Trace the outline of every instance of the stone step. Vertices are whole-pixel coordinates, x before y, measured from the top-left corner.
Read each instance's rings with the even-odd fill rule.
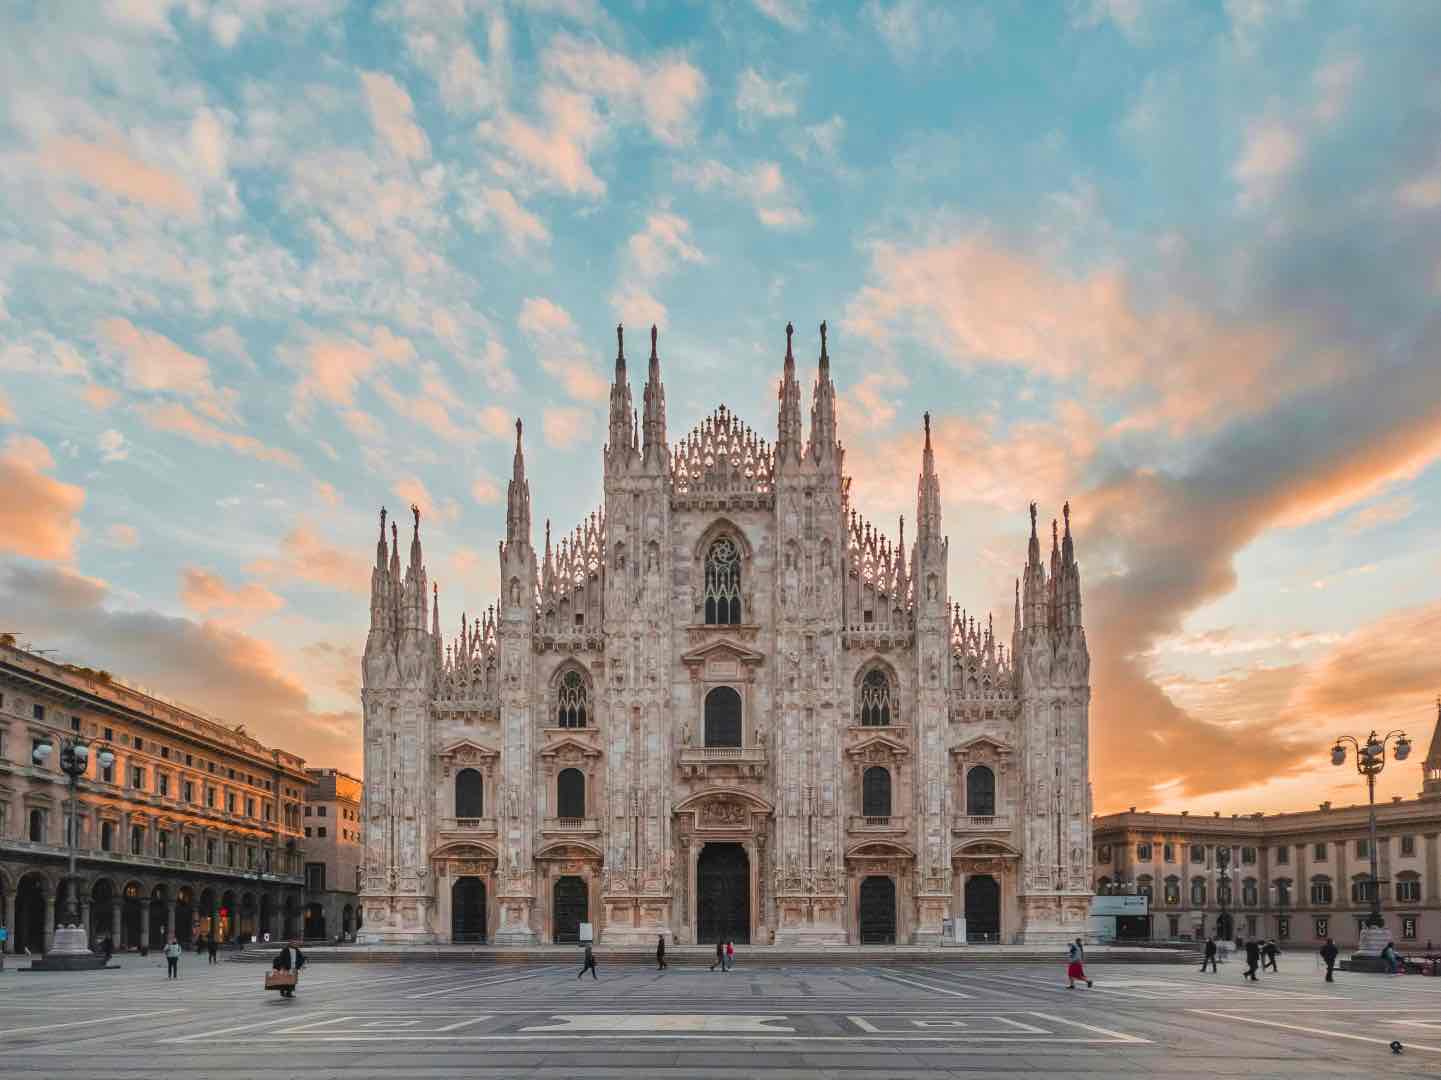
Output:
[[[1012,963],[1063,964],[1067,957],[1064,948],[1011,945],[926,946],[818,946],[808,947],[738,946],[737,961],[743,965],[774,967],[788,964],[941,963]],[[301,945],[310,962],[517,964],[579,964],[582,949],[575,945],[517,947],[474,945]],[[1095,946],[1087,946],[1086,963],[1178,964],[1199,962],[1200,948],[1193,946]],[[627,965],[655,965],[654,947],[595,946],[596,963]],[[680,966],[707,966],[714,961],[714,946],[671,945],[665,950],[668,964]],[[228,957],[235,962],[269,963],[282,946],[273,942],[267,945],[249,945]]]

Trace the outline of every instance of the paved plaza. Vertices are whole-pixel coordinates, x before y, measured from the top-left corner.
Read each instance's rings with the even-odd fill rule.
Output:
[[[163,960],[126,957],[117,971],[46,975],[8,970],[0,977],[0,1016],[6,1077],[426,1077],[812,1077],[1193,1075],[1198,1077],[1435,1076],[1441,1068],[1441,979],[1340,974],[1327,986],[1310,956],[1283,956],[1281,972],[1244,984],[1235,962],[1208,976],[1188,966],[1095,965],[1095,989],[1065,989],[1062,964],[812,964],[738,969],[725,974],[700,968],[601,967],[599,980],[576,980],[579,964],[311,964],[293,1001],[262,990],[264,966],[231,962],[209,967],[187,954],[178,983],[165,981]],[[1394,1038],[1407,1046],[1399,1057],[1386,1046]]]

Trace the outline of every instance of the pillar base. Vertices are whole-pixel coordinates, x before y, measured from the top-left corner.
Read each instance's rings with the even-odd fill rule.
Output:
[[[57,926],[54,932],[52,946],[45,956],[93,956],[88,946],[87,934],[83,926]]]

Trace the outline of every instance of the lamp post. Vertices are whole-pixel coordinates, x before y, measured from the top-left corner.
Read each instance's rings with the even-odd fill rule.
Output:
[[[1377,833],[1375,802],[1375,782],[1385,765],[1387,744],[1395,738],[1393,753],[1396,761],[1404,761],[1409,755],[1412,743],[1403,731],[1391,731],[1382,738],[1373,730],[1363,744],[1350,735],[1338,736],[1331,752],[1331,761],[1334,766],[1344,765],[1347,756],[1346,743],[1355,749],[1357,771],[1366,778],[1368,788],[1369,814],[1370,912],[1367,919],[1367,927],[1382,928],[1384,924],[1380,908]]]
[[[1230,844],[1217,846],[1215,853],[1218,875],[1218,901],[1220,909],[1217,920],[1217,936],[1229,940],[1233,935],[1232,919],[1227,909],[1229,898],[1229,880],[1228,871],[1230,859]]]
[[[55,930],[52,948],[40,961],[32,963],[32,970],[70,970],[103,965],[103,959],[93,957],[88,948],[87,929],[81,925],[79,912],[76,840],[77,836],[78,781],[88,770],[92,746],[79,736],[65,736],[60,741],[58,764],[60,769],[68,778],[70,802],[66,842],[68,861],[66,908],[64,914],[65,924]],[[32,752],[32,759],[37,766],[44,766],[55,751],[54,741],[47,738],[37,744]],[[102,746],[95,755],[101,769],[113,765],[115,757],[111,749]]]

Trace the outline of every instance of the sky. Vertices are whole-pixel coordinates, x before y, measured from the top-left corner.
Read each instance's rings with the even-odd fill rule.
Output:
[[[359,669],[377,510],[416,503],[446,633],[493,601],[515,416],[523,417],[536,519],[563,535],[598,506],[615,323],[625,322],[636,361],[655,322],[674,440],[722,402],[772,438],[786,321],[794,320],[802,385],[812,381],[825,319],[855,505],[877,524],[913,515],[923,410],[933,413],[954,599],[1008,632],[1033,498],[1046,518],[1072,503],[1092,665],[1092,768],[1096,808],[1250,813],[1365,800],[1358,775],[1326,760],[1335,735],[1403,727],[1417,737],[1417,757],[1382,774],[1380,798],[1417,792],[1441,682],[1441,49],[1441,11],[1432,1],[1150,0],[594,3],[587,0],[121,0],[0,5],[0,602],[0,631],[190,705],[325,765],[360,769]]]

